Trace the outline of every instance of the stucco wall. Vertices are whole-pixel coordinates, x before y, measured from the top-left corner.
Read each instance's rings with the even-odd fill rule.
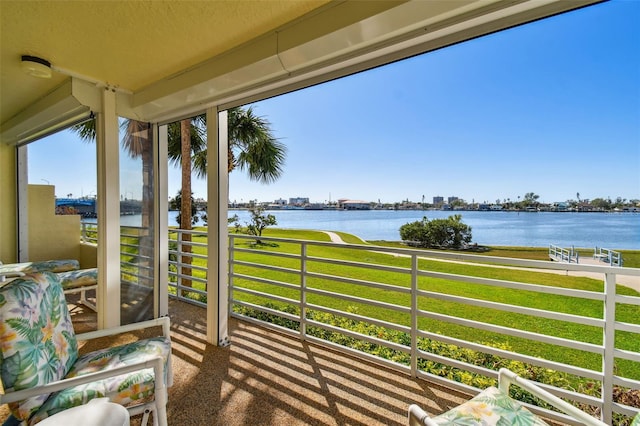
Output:
[[[28,199],[29,207],[28,211],[29,231],[29,261],[56,259],[80,259],[80,215],[55,215],[55,201],[54,186],[48,185],[28,185]]]
[[[17,261],[16,243],[16,148],[0,143],[0,261],[7,263],[13,263]]]

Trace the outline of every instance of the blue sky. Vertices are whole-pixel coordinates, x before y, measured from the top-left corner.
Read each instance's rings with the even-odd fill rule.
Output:
[[[275,135],[289,148],[283,177],[269,186],[250,181],[238,170],[230,175],[230,201],[272,201],[279,198],[308,197],[313,203],[345,198],[387,202],[432,200],[433,196],[456,196],[470,202],[493,202],[534,192],[545,202],[580,198],[615,197],[640,200],[640,1],[616,0],[473,40],[393,64],[253,104],[256,113],[270,120]],[[79,150],[74,136],[64,132],[29,148],[30,183],[55,183],[57,196],[95,194],[95,164],[83,171],[83,158],[95,148],[86,144]],[[137,196],[136,176],[122,176],[121,193]],[[67,151],[69,166],[50,167],[55,152]],[[180,184],[179,172],[170,170],[169,196],[176,194]],[[194,196],[206,197],[205,182],[194,181]],[[79,154],[75,161],[69,151]],[[64,143],[74,149],[63,150]]]

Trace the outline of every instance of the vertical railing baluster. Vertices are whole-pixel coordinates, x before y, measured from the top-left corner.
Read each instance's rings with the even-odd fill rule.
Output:
[[[301,270],[300,279],[300,336],[302,340],[306,339],[306,303],[307,305],[306,296],[306,284],[307,260],[307,245],[304,241],[301,244],[301,255],[300,266]]]
[[[418,353],[418,314],[417,316],[418,308],[418,259],[416,254],[412,254],[411,257],[411,329],[411,373],[412,377],[417,377],[417,371],[418,365],[417,361]]]
[[[612,424],[613,398],[613,387],[615,339],[616,279],[616,274],[612,273],[606,273],[604,283],[605,300],[604,305],[604,319],[603,340],[604,350],[602,362],[603,381],[602,382],[602,399],[603,403],[602,416],[602,421],[607,424]]]
[[[235,241],[233,235],[229,235],[229,243],[228,266],[228,282],[229,280],[228,289],[229,287],[228,296],[228,312],[231,313],[233,312],[234,288],[233,273],[234,275],[234,257],[235,249],[234,251]]]
[[[179,300],[181,300],[183,296],[182,293],[182,233],[182,229],[176,229],[177,235],[176,233],[177,239],[177,249],[178,255],[176,259],[177,272],[176,289],[176,294]]]

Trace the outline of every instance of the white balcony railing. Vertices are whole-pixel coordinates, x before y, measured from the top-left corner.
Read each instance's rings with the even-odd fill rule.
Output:
[[[206,242],[207,232],[194,230],[170,229],[169,234],[169,278],[168,283],[171,295],[183,301],[206,307],[206,293],[207,255],[202,253],[206,253],[207,246]],[[190,236],[191,241],[185,241],[184,235]]]
[[[262,237],[263,246],[250,246],[256,237],[230,233],[229,270],[229,315],[342,351],[451,388],[473,393],[480,389],[461,383],[460,376],[435,374],[423,368],[426,363],[457,371],[497,379],[497,368],[488,368],[472,361],[447,356],[425,347],[424,341],[461,351],[468,351],[545,370],[549,375],[563,375],[586,385],[561,387],[542,382],[543,388],[570,401],[592,407],[604,422],[612,424],[617,415],[632,417],[640,410],[613,399],[620,390],[640,390],[640,295],[615,284],[621,281],[640,282],[640,269],[525,260],[443,252]],[[206,307],[206,232],[170,229],[169,284],[173,297]],[[522,281],[497,277],[491,271],[506,268],[530,271]],[[531,406],[532,410],[562,422],[573,423],[561,414]],[[467,275],[454,273],[458,263],[475,266],[479,272]],[[361,344],[347,345],[322,337],[323,333],[341,336]],[[389,330],[405,339],[389,339],[385,336],[371,335],[370,329]],[[327,315],[359,326],[353,329],[326,321]],[[575,275],[595,277],[576,290]],[[368,254],[403,260],[399,262],[370,261]],[[512,303],[506,294],[524,294],[525,303]],[[477,338],[462,337],[455,329],[472,329]],[[570,360],[581,354],[588,358],[587,366]],[[552,347],[551,355],[537,352],[539,347]],[[539,308],[546,300],[554,299],[551,308]],[[357,347],[375,347],[378,356]],[[492,296],[474,290],[492,288]],[[192,242],[181,241],[184,233],[191,235]],[[506,314],[510,320],[497,319],[500,313]],[[185,245],[191,246],[191,254],[184,251]],[[546,277],[542,285],[538,276]]]
[[[142,227],[128,226],[121,226],[120,250],[121,270],[121,281],[132,286],[153,287],[154,268],[153,257],[154,250],[153,241],[147,229]],[[97,234],[98,228],[95,222],[81,221],[81,242],[91,244],[98,244],[98,239]]]
[[[458,359],[452,359],[424,349],[420,341],[435,342],[565,374],[600,387],[596,392],[583,393],[578,389],[565,389],[543,383],[545,389],[568,400],[596,407],[604,422],[611,424],[615,413],[633,417],[639,410],[614,401],[614,389],[640,389],[640,297],[633,291],[620,291],[631,295],[619,294],[616,289],[617,278],[624,277],[640,280],[640,269],[564,264],[452,253],[261,237],[263,244],[280,246],[281,249],[250,247],[247,243],[256,237],[232,234],[230,238],[230,315],[297,335],[303,339],[326,345],[446,386],[476,393],[479,389],[423,371],[420,366],[428,362],[493,378],[497,378],[497,371]],[[506,348],[497,343],[516,340],[553,348],[554,353],[583,353],[600,360],[595,367],[559,361],[568,357],[542,356],[534,350],[529,354]],[[545,285],[492,278],[488,264],[518,269],[529,268],[532,283],[540,270],[563,271],[552,278],[553,285]],[[408,341],[400,343],[316,319],[310,312],[328,314],[356,324],[378,327],[408,336]],[[362,346],[375,346],[378,353],[404,354],[408,361],[402,362],[377,356],[318,337],[324,333],[334,333],[363,342]],[[604,285],[595,290],[573,289],[566,276],[573,273],[598,275]],[[484,272],[474,276],[449,273],[445,262],[471,262]],[[385,264],[367,262],[367,253],[386,254],[391,259],[402,257],[406,266],[397,266],[398,261]],[[503,301],[502,294],[515,292],[525,293],[532,306],[518,305]],[[444,333],[459,327],[475,330],[479,339],[461,338],[454,333]],[[564,332],[564,328],[589,331],[600,330],[596,339]],[[266,317],[287,319],[292,327],[269,324],[253,317]],[[559,309],[538,309],[536,300],[554,298]],[[337,306],[359,306],[364,311],[389,313],[384,315],[367,315]],[[616,345],[616,334],[627,334],[633,343]],[[494,297],[488,298],[473,288],[493,288]],[[510,323],[494,320],[498,312],[509,313]],[[260,315],[244,315],[237,312],[239,307],[260,312]],[[580,308],[581,303],[596,307],[595,316]],[[560,421],[571,422],[560,414],[541,412]],[[285,312],[273,306],[294,306]],[[376,281],[376,275],[385,275],[384,281]],[[357,257],[364,261],[344,260]],[[458,308],[444,310],[443,305]],[[490,335],[492,343],[483,342]],[[430,269],[426,264],[441,266]],[[404,303],[388,302],[401,299]],[[574,314],[569,306],[576,306]]]

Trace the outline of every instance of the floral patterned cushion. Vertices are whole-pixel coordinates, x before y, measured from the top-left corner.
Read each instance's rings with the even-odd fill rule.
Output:
[[[542,426],[547,424],[528,410],[518,402],[512,399],[504,392],[495,387],[491,387],[486,389],[469,401],[447,412],[431,419],[440,425],[459,425],[508,426],[512,425],[527,426]]]
[[[79,261],[72,259],[65,259],[61,260],[56,260],[42,261],[18,263],[6,264],[0,264],[0,276],[4,273],[18,272],[31,273],[43,272],[48,271],[57,273],[79,269]]]
[[[44,272],[15,279],[0,289],[0,373],[4,389],[14,391],[45,384],[63,378],[76,360],[78,355],[77,344],[64,295],[56,274],[49,272]],[[27,420],[49,396],[45,394],[8,405],[14,416],[20,420]]]
[[[67,290],[91,285],[95,285],[97,282],[97,268],[90,268],[88,269],[75,270],[66,272],[58,273],[58,276],[61,281],[62,286],[64,290]]]
[[[154,378],[152,368],[114,377],[71,388],[52,394],[46,402],[28,423],[33,424],[60,411],[86,403],[93,398],[102,397],[108,397],[111,401],[124,405],[154,395]],[[80,376],[90,373],[146,360],[159,356],[164,360],[166,367],[170,354],[170,341],[162,337],[158,337],[139,341],[121,346],[100,350],[81,356],[72,367],[66,377],[73,377]]]

